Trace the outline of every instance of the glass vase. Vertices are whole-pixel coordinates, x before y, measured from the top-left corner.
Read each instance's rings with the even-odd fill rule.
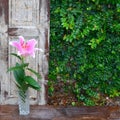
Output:
[[[19,113],[21,115],[28,115],[30,112],[30,108],[29,95],[29,91],[28,90],[24,92],[21,90],[19,90],[18,95],[18,99]]]

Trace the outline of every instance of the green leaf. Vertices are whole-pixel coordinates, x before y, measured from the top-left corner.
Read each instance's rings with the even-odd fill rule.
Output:
[[[16,57],[21,60],[23,59],[18,55],[14,53],[12,53],[10,54]]]
[[[18,84],[19,88],[21,86],[23,79],[22,80],[19,74],[19,71],[18,70],[14,70],[13,72],[15,79]]]
[[[29,68],[27,68],[28,70],[36,75],[38,79],[41,79],[41,77],[39,73]]]
[[[22,64],[16,63],[16,66],[14,67],[10,67],[7,71],[7,72],[16,70],[20,69],[24,69],[23,68],[28,66],[29,64],[30,63],[26,63]]]
[[[40,86],[37,81],[33,80],[35,79],[30,76],[25,76],[24,78],[25,82],[27,82],[30,87],[36,90],[39,90],[40,88]]]
[[[24,81],[25,72],[23,68],[19,67],[19,65],[19,64],[16,63],[16,67],[18,67],[20,68],[18,70],[18,68],[13,70],[13,72],[15,79],[19,86],[20,87],[21,87]]]

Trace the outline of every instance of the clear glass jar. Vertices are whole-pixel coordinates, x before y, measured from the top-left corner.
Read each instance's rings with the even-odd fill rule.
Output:
[[[28,115],[30,112],[30,108],[29,95],[29,91],[28,90],[24,93],[23,91],[19,90],[18,95],[18,99],[19,113],[21,115]]]

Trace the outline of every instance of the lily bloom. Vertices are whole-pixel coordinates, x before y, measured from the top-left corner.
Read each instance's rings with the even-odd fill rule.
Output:
[[[22,36],[19,36],[19,41],[11,41],[9,44],[17,48],[18,52],[18,55],[23,56],[32,56],[34,59],[35,55],[35,51],[37,50],[41,50],[42,51],[41,49],[35,48],[35,46],[37,43],[38,42],[34,39],[32,39],[27,41],[26,42]]]

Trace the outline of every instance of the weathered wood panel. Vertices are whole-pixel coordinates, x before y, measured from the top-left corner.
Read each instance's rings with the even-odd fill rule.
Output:
[[[0,27],[0,63],[2,67],[1,66],[0,73],[0,104],[17,104],[17,90],[13,81],[14,77],[13,77],[12,73],[6,73],[8,67],[13,66],[17,60],[16,59],[15,57],[10,56],[10,52],[15,52],[15,48],[12,47],[8,45],[9,41],[18,40],[18,36],[22,35],[26,40],[34,38],[38,41],[38,46],[36,47],[42,48],[44,52],[42,53],[38,52],[36,53],[36,57],[35,59],[31,58],[28,58],[27,61],[29,61],[32,68],[40,73],[42,77],[42,80],[38,80],[41,86],[41,90],[40,92],[36,92],[36,91],[30,89],[30,92],[31,104],[42,104],[40,105],[46,104],[47,100],[47,83],[48,77],[47,79],[48,73],[48,68],[49,48],[49,0],[0,0]],[[27,73],[30,74],[31,76],[31,73]]]
[[[40,106],[37,105],[31,106],[31,111],[30,115],[26,116],[20,116],[17,110],[17,106],[13,105],[2,105],[4,106],[0,106],[1,108],[0,113],[1,117],[0,115],[1,120],[120,120],[120,107],[118,106],[96,106],[90,107],[85,106],[77,107],[62,107]]]
[[[8,16],[7,18],[8,14],[8,0],[0,0],[0,104],[4,104],[9,94],[9,89],[8,84],[9,86],[10,81],[8,81],[8,74],[6,72],[8,65],[8,58],[7,54],[8,50],[7,47],[8,49],[7,45],[8,47],[8,36],[6,32],[8,28]]]

